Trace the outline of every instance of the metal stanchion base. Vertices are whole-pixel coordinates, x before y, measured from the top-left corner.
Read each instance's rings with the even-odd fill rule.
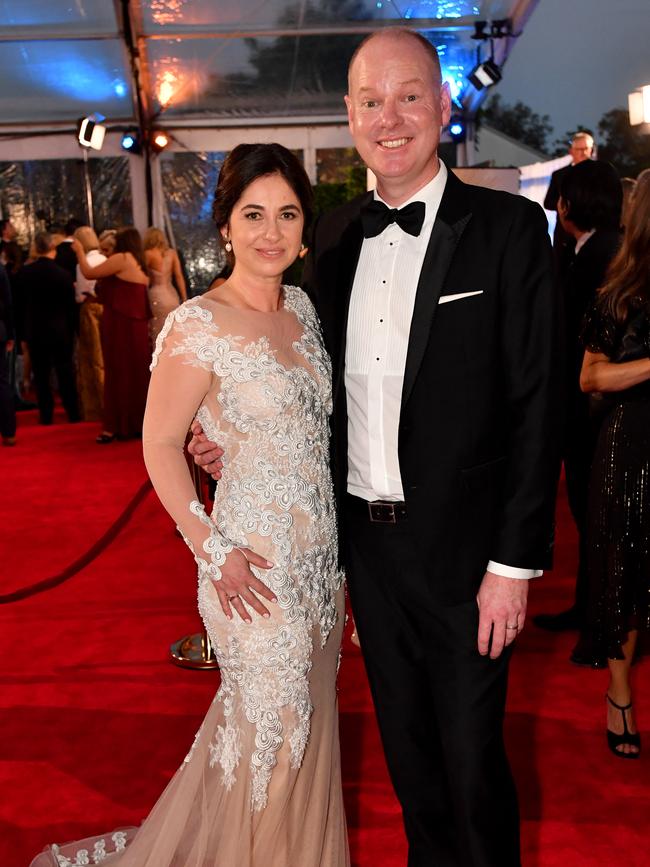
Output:
[[[218,665],[209,638],[205,632],[189,635],[172,644],[170,648],[170,653],[172,661],[181,667],[199,670],[218,670]]]

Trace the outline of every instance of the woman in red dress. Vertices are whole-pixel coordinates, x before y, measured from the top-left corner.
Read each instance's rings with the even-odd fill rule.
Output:
[[[82,246],[77,242],[73,243],[81,271],[86,278],[99,280],[96,291],[103,306],[101,337],[105,369],[103,430],[97,438],[99,444],[112,442],[116,437],[127,438],[141,435],[149,378],[149,366],[151,354],[148,332],[150,312],[147,294],[148,281],[141,238],[136,228],[130,227],[117,231],[115,253],[95,268],[88,265]]]

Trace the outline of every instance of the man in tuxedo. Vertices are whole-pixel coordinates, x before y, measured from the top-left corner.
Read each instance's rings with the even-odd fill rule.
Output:
[[[65,224],[65,237],[56,247],[56,253],[55,260],[56,264],[67,271],[74,282],[76,279],[77,258],[72,249],[72,243],[74,239],[74,234],[77,229],[83,226],[82,222],[76,218],[72,218]]]
[[[60,395],[69,420],[73,422],[80,420],[78,405],[74,360],[74,326],[76,307],[73,281],[69,273],[55,262],[56,252],[50,233],[42,232],[36,235],[34,243],[36,258],[34,262],[25,266],[21,275],[21,287],[24,294],[25,314],[25,334],[31,359],[41,424],[50,425],[53,419],[54,403],[51,386],[52,370],[56,372]]]
[[[351,133],[360,154],[377,177],[377,189],[322,217],[315,226],[306,269],[306,288],[315,303],[333,365],[334,402],[332,464],[339,511],[341,544],[352,603],[391,777],[403,811],[411,867],[516,867],[520,864],[517,798],[502,739],[508,664],[514,640],[525,624],[528,579],[549,565],[560,434],[558,316],[544,213],[526,199],[461,184],[436,157],[441,129],[449,121],[451,102],[434,48],[414,31],[390,27],[366,38],[351,60],[347,103]],[[219,451],[195,436],[191,451],[209,472],[219,471]]]
[[[616,170],[607,162],[587,160],[572,168],[562,176],[559,199],[557,204],[559,220],[574,249],[561,280],[565,326],[566,354],[565,392],[567,396],[566,426],[563,455],[568,501],[578,531],[579,553],[575,598],[570,608],[557,614],[539,614],[533,619],[536,625],[551,632],[569,629],[582,630],[587,612],[588,592],[586,533],[589,476],[598,429],[598,419],[591,418],[589,398],[580,388],[580,375],[584,353],[581,337],[585,315],[595,302],[598,290],[604,283],[608,267],[620,246],[621,238],[622,185]],[[571,653],[571,662],[592,666],[594,660],[588,636],[583,634]]]
[[[579,131],[573,135],[568,151],[572,159],[571,163],[553,172],[551,178],[544,202],[544,208],[557,212],[562,180],[573,166],[592,159],[595,145],[593,137],[588,131]],[[559,215],[554,232],[553,244],[558,274],[562,277],[570,263],[575,241],[563,228]]]

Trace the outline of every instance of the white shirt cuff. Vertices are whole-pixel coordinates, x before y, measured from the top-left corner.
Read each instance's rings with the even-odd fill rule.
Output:
[[[501,576],[515,579],[528,580],[542,576],[543,570],[535,570],[509,566],[499,563],[490,560],[487,567],[487,571]]]

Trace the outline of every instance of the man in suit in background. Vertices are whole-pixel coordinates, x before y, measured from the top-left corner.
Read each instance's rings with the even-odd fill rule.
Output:
[[[565,392],[567,396],[566,428],[563,457],[569,506],[578,531],[579,551],[575,598],[570,608],[557,614],[539,614],[534,619],[535,625],[550,631],[582,630],[587,611],[588,589],[586,538],[587,504],[589,477],[598,424],[590,415],[589,396],[581,391],[579,382],[584,352],[581,336],[585,315],[595,302],[598,290],[604,283],[607,269],[620,245],[621,237],[622,186],[616,170],[607,162],[586,160],[563,173],[557,209],[563,231],[570,238],[573,250],[561,281],[561,289],[564,301],[566,352]],[[571,661],[577,664],[593,665],[593,657],[588,636],[582,635],[571,654]]]
[[[304,279],[322,322],[325,341],[333,363],[334,402],[332,464],[349,590],[392,781],[402,807],[411,867],[513,867],[520,865],[517,799],[502,737],[508,666],[513,642],[525,623],[528,580],[549,565],[560,434],[560,365],[558,315],[546,221],[541,209],[523,198],[461,184],[436,157],[441,130],[449,121],[451,101],[434,48],[414,31],[392,27],[367,37],[352,58],[346,102],[356,148],[377,177],[377,188],[325,216],[316,224]],[[220,452],[196,436],[191,447],[198,463],[218,474]]]
[[[562,180],[572,167],[592,158],[595,145],[593,137],[588,131],[577,131],[572,138],[568,151],[572,159],[571,163],[553,172],[551,178],[544,202],[544,208],[557,212]],[[571,260],[574,247],[574,239],[565,232],[558,216],[555,228],[553,244],[558,274],[562,277]]]
[[[69,420],[73,422],[80,420],[78,406],[73,355],[74,347],[74,326],[76,311],[74,284],[70,274],[55,262],[56,251],[50,233],[43,232],[36,234],[34,246],[37,259],[23,268],[21,280],[25,309],[25,334],[31,359],[41,424],[52,424],[54,404],[50,380],[52,371],[56,372],[60,395]]]
[[[13,446],[16,442],[16,417],[10,371],[10,354],[14,348],[15,338],[12,297],[9,280],[4,266],[0,261],[0,434],[3,446]]]
[[[77,258],[72,249],[72,243],[74,239],[74,234],[76,230],[84,225],[80,220],[73,218],[66,223],[64,230],[65,232],[65,237],[56,247],[56,253],[55,260],[56,264],[63,268],[69,273],[74,283],[76,279]]]

